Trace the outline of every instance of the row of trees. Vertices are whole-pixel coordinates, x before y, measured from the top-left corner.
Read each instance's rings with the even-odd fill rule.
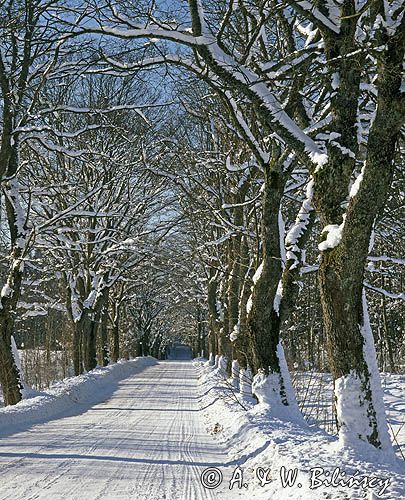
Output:
[[[12,335],[27,347],[33,343],[27,332],[52,310],[59,315],[61,328],[70,330],[74,373],[78,374],[120,357],[119,322],[131,326],[132,334],[121,339],[124,353],[162,355],[167,344],[167,325],[157,321],[157,312],[169,307],[168,298],[162,305],[164,272],[173,257],[165,241],[178,222],[173,201],[164,181],[151,175],[143,166],[159,152],[160,129],[156,123],[165,113],[159,90],[135,75],[121,78],[92,72],[92,61],[97,60],[97,43],[64,28],[60,19],[69,18],[69,6],[60,2],[10,1],[1,4],[1,45],[0,68],[1,98],[1,146],[0,150],[2,255],[1,274],[3,280],[0,313],[0,380],[5,404],[15,404],[21,399],[23,386],[12,348]],[[55,340],[66,342],[66,331],[54,335]],[[155,266],[160,274],[150,275]]]
[[[189,316],[195,326],[195,351],[202,351],[208,331],[208,352],[230,362],[236,359],[240,367],[254,371],[254,394],[277,412],[295,405],[280,339],[284,336],[288,359],[295,363],[302,346],[319,354],[326,345],[327,359],[316,362],[333,372],[338,423],[343,438],[359,438],[378,448],[390,448],[365,290],[372,289],[383,302],[381,322],[391,368],[399,356],[387,320],[387,301],[400,298],[386,268],[402,264],[389,249],[398,217],[396,168],[400,165],[400,134],[404,113],[400,87],[405,34],[402,2],[303,2],[265,0],[189,1],[187,10],[182,3],[164,7],[155,2],[122,2],[88,5],[83,9],[72,3],[9,2],[1,9],[4,30],[1,71],[3,113],[0,164],[10,246],[1,301],[0,379],[6,403],[13,404],[21,398],[18,374],[10,346],[23,280],[23,263],[31,274],[46,260],[50,279],[56,272],[64,291],[64,303],[72,324],[74,372],[92,369],[97,363],[97,338],[101,339],[102,362],[118,358],[120,308],[124,308],[138,334],[136,353],[147,354],[163,348],[169,331],[174,337],[190,333]],[[323,317],[311,326],[302,318],[302,304],[312,292],[312,310]],[[308,332],[297,347],[294,329],[301,323]],[[164,92],[156,93],[160,82],[167,83]],[[112,351],[106,352],[110,330]],[[366,264],[371,278],[364,279]]]

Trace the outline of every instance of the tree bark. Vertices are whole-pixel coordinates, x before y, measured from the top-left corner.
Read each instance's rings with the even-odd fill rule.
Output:
[[[73,331],[73,343],[72,347],[73,351],[73,360],[74,372],[76,376],[82,374],[84,370],[83,367],[82,344],[82,321],[81,320],[74,322]]]
[[[239,322],[237,336],[233,344],[236,358],[240,367],[245,370],[248,366],[253,366],[252,353],[248,323],[247,304],[251,294],[253,270],[249,265],[250,256],[249,255],[249,249],[246,237],[244,237],[242,241],[241,250],[241,264],[245,271],[245,277],[244,277],[239,299]]]
[[[280,327],[280,317],[274,306],[274,301],[282,272],[282,266],[280,248],[279,221],[279,209],[282,196],[284,191],[285,179],[283,174],[276,164],[268,164],[265,170],[265,181],[263,197],[262,234],[263,257],[261,274],[254,285],[251,300],[252,305],[248,317],[248,325],[252,346],[253,368],[255,372],[262,370],[265,374],[274,373],[280,374],[280,367],[277,352],[277,347],[279,343]]]
[[[14,359],[11,346],[11,338],[14,327],[14,322],[11,317],[7,312],[2,310],[0,314],[0,382],[2,387],[4,402],[5,405],[13,405],[18,403],[22,398],[21,390],[23,389],[19,372]]]
[[[119,331],[120,309],[120,305],[116,303],[113,304],[114,314],[112,324],[112,347],[111,358],[113,362],[117,362],[120,357],[120,346]]]
[[[97,334],[99,322],[99,316],[98,312],[86,312],[83,324],[83,340],[86,344],[84,360],[84,366],[87,371],[93,370],[97,365]]]
[[[210,277],[208,282],[207,299],[208,304],[209,324],[208,344],[209,348],[209,354],[215,355],[218,354],[218,346],[219,324],[219,317],[217,309],[217,294],[218,282],[216,276],[216,271],[212,266],[210,269]]]
[[[10,184],[18,181],[9,180],[4,188],[6,195],[5,200],[8,225],[10,234],[11,246],[10,259],[11,263],[6,283],[3,288],[0,300],[0,381],[3,392],[5,405],[14,405],[22,399],[22,385],[19,372],[14,359],[11,343],[11,338],[13,334],[17,303],[20,297],[24,263],[23,259],[27,243],[27,230],[18,209],[20,203],[19,199],[18,184]],[[15,175],[17,170],[18,160],[17,142],[11,147],[8,136],[5,136],[5,127],[4,125],[0,158],[0,176],[6,174],[10,176]],[[20,243],[16,244],[19,239]]]
[[[375,218],[384,205],[391,183],[393,172],[396,146],[405,113],[404,102],[400,92],[401,78],[401,66],[404,55],[405,37],[404,19],[396,35],[385,41],[387,48],[379,56],[377,112],[369,136],[366,161],[362,179],[358,192],[351,199],[347,210],[340,243],[334,248],[324,251],[322,255],[319,273],[321,299],[331,370],[337,385],[351,379],[356,379],[360,382],[359,399],[360,407],[366,416],[366,432],[358,433],[360,438],[379,448],[389,447],[389,438],[382,406],[378,393],[379,378],[373,340],[369,329],[366,305],[363,296],[363,280],[371,233]],[[321,198],[321,208],[324,221],[334,207],[328,205],[332,202],[326,191]],[[342,430],[350,432],[357,426],[347,419],[347,415],[343,411],[338,417],[338,423]],[[342,393],[337,392],[337,408],[341,405]]]
[[[228,238],[226,245],[226,263],[227,261],[225,280],[220,283],[220,291],[219,296],[220,296],[223,318],[222,325],[219,330],[218,341],[218,353],[227,360],[227,369],[230,374],[230,365],[232,358],[232,345],[230,340],[229,325],[230,311],[229,307],[227,282],[232,271],[231,254],[231,249],[232,243]]]
[[[108,295],[104,302],[102,309],[100,320],[100,330],[101,352],[101,363],[103,367],[108,366],[109,362],[109,357],[108,334]]]

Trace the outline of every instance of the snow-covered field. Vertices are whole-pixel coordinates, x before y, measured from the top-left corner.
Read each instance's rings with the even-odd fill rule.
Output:
[[[223,482],[235,481],[232,489],[235,498],[266,500],[271,498],[292,499],[340,499],[381,498],[395,500],[405,497],[405,464],[402,460],[387,456],[366,445],[344,450],[340,447],[337,437],[327,433],[315,425],[310,425],[303,419],[290,420],[272,416],[267,409],[248,400],[242,400],[239,395],[231,391],[229,386],[217,372],[200,363],[201,375],[200,381],[203,392],[202,406],[205,410],[206,425],[228,450],[229,458],[239,464],[240,469],[224,469]],[[400,420],[405,405],[401,399],[401,386],[405,378],[398,376],[392,376],[385,379],[385,393],[391,424],[400,426]],[[289,470],[291,475],[292,486],[282,483]],[[359,485],[347,483],[350,478],[355,478]],[[404,439],[402,434],[396,438]]]
[[[61,380],[74,375],[71,356],[70,352],[64,351],[48,351],[43,348],[37,348],[33,349],[18,349],[18,355],[19,361],[25,385],[33,389],[40,391],[45,390],[55,383]],[[0,407],[4,406],[2,392],[0,386]]]

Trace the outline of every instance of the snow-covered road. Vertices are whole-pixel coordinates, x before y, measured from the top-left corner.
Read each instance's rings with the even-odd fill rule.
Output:
[[[25,500],[39,499],[66,500],[125,499],[144,500],[192,500],[217,498],[220,492],[204,489],[200,481],[200,473],[207,467],[223,467],[228,460],[226,453],[207,430],[204,424],[203,413],[199,408],[199,393],[196,369],[191,362],[170,361],[147,367],[144,371],[120,382],[118,388],[110,398],[74,416],[68,416],[33,426],[28,430],[0,439],[0,499]]]

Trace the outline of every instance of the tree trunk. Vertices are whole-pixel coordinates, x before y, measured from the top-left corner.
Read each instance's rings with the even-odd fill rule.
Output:
[[[388,323],[387,317],[386,302],[385,295],[382,295],[381,304],[382,318],[383,322],[383,326],[385,341],[387,347],[388,357],[390,368],[391,373],[396,373],[396,368],[394,360],[392,345]]]
[[[5,405],[13,405],[21,401],[22,397],[21,391],[23,387],[20,379],[20,375],[14,359],[11,344],[11,337],[13,332],[14,322],[7,311],[1,310],[0,313],[0,381],[2,388]]]
[[[73,358],[74,372],[76,376],[82,374],[84,370],[83,368],[82,343],[82,318],[78,321],[74,322],[73,331]]]
[[[117,311],[112,327],[112,349],[111,358],[113,362],[117,362],[120,356],[120,349],[119,328],[119,315]]]
[[[109,357],[108,334],[108,299],[107,297],[104,303],[101,314],[100,323],[100,331],[101,353],[101,363],[103,367],[108,366],[109,362]]]
[[[262,236],[263,258],[260,275],[255,281],[251,298],[251,309],[248,315],[248,323],[253,353],[254,372],[261,370],[266,374],[273,373],[280,374],[279,360],[277,354],[277,347],[279,343],[280,325],[280,317],[274,305],[278,286],[282,273],[282,267],[280,247],[279,222],[279,208],[284,189],[285,181],[283,174],[274,166],[268,165],[265,171],[265,183],[263,197]]]
[[[282,276],[282,296],[279,309],[282,326],[290,317],[296,306],[300,288],[299,286],[300,274],[303,262],[303,257],[305,246],[310,235],[315,218],[315,212],[312,208],[312,181],[310,181],[307,190],[307,195],[297,216],[295,223],[289,232],[286,237],[286,261]]]
[[[23,387],[20,377],[19,371],[14,358],[11,342],[11,338],[13,334],[17,304],[20,297],[24,263],[23,258],[27,243],[27,234],[24,220],[21,220],[21,209],[19,198],[18,183],[9,180],[4,189],[8,192],[5,200],[11,244],[10,267],[7,282],[3,287],[0,299],[0,381],[4,397],[5,405],[13,405],[21,401],[22,397],[21,391]],[[15,173],[17,166],[17,150],[12,147],[8,165],[8,174]]]
[[[239,318],[239,304],[240,284],[241,278],[240,274],[241,264],[241,241],[242,235],[239,233],[229,241],[229,251],[228,256],[230,273],[228,279],[228,288],[227,292],[228,300],[228,333],[232,334],[232,332],[238,324]],[[243,221],[243,211],[241,206],[234,209],[234,218],[233,222],[234,226],[242,227]],[[235,203],[239,202],[239,197],[237,197]]]
[[[83,340],[86,344],[84,360],[84,363],[86,371],[93,370],[97,365],[97,341],[98,319],[99,315],[95,312],[90,313],[86,312],[85,314],[86,316],[83,323]]]
[[[396,145],[405,112],[400,90],[405,41],[405,17],[395,36],[388,37],[385,27],[381,27],[379,44],[385,48],[378,53],[378,87],[377,110],[368,138],[366,160],[357,192],[351,196],[344,220],[340,218],[342,201],[348,196],[341,190],[353,170],[354,160],[351,168],[349,155],[343,155],[331,148],[329,152],[332,164],[335,157],[346,168],[339,173],[333,165],[329,165],[316,174],[317,188],[317,205],[323,226],[341,222],[341,238],[337,245],[327,247],[323,245],[319,275],[321,299],[330,366],[335,380],[335,393],[338,423],[342,439],[349,441],[360,438],[378,448],[391,448],[385,416],[374,342],[369,322],[365,294],[363,287],[364,270],[369,249],[370,238],[375,218],[384,205],[391,184]],[[351,15],[341,24],[352,23],[351,28],[344,31],[348,40],[335,40],[326,44],[328,54],[330,47],[339,47],[339,53],[330,54],[331,60],[340,55],[340,86],[332,105],[335,115],[331,130],[340,133],[340,144],[356,153],[354,141],[357,115],[352,112],[356,109],[359,90],[359,69],[362,65],[356,65],[354,60],[350,61],[351,67],[347,67],[345,53],[351,51],[354,45],[349,43],[353,38],[356,27]]]
[[[233,344],[236,358],[241,369],[245,369],[249,366],[253,366],[252,357],[252,351],[250,343],[248,324],[247,320],[248,316],[246,310],[249,298],[251,293],[253,270],[249,265],[250,258],[248,244],[246,237],[244,236],[241,247],[241,265],[246,269],[239,299],[239,314],[238,327],[235,333]]]
[[[3,289],[8,291],[3,293],[0,302],[0,381],[3,393],[5,405],[13,405],[21,401],[22,397],[21,391],[23,388],[18,368],[14,358],[11,338],[13,334],[15,311],[20,294],[22,278],[21,262],[19,262],[21,255],[21,250],[17,247],[13,250],[14,255],[7,282]]]
[[[219,329],[218,344],[218,348],[219,354],[225,358],[227,362],[227,370],[230,374],[230,363],[232,359],[232,345],[230,339],[229,324],[229,320],[231,312],[229,307],[228,294],[227,281],[223,281],[220,286],[220,298],[223,310],[223,322],[221,328]],[[226,255],[227,261],[226,272],[227,274],[226,279],[228,280],[232,271],[231,254],[231,240],[228,240],[226,247]]]
[[[219,319],[217,308],[217,294],[218,282],[216,276],[216,271],[212,266],[210,269],[210,278],[208,284],[208,297],[207,301],[208,303],[209,325],[209,333],[208,337],[209,353],[215,356],[218,352]]]
[[[372,379],[378,377],[374,340],[368,322],[366,304],[362,296],[362,277],[365,260],[362,256],[365,250],[358,252],[350,251],[350,261],[342,248],[338,247],[337,251],[323,255],[319,273],[319,277],[324,324],[327,337],[327,345],[330,368],[335,381],[335,394],[338,420],[338,424],[345,439],[351,441],[353,436],[367,441],[380,449],[388,436],[383,422],[384,417],[378,413],[384,402],[375,399],[383,396]],[[350,411],[345,410],[350,400]],[[364,228],[359,227],[362,233]]]

